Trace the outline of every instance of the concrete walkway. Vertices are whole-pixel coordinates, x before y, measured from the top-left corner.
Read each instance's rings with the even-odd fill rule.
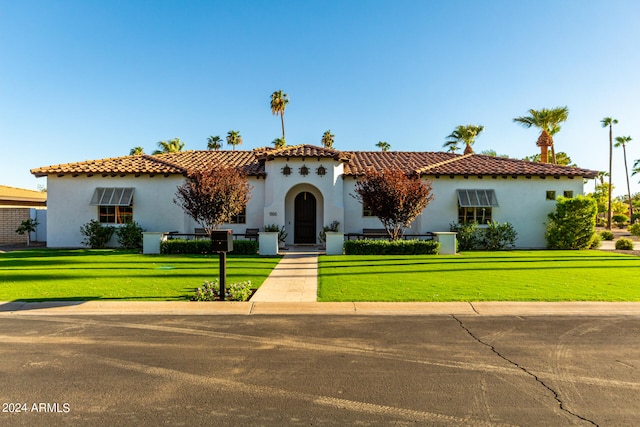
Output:
[[[289,248],[285,255],[251,299],[252,302],[317,302],[317,269],[319,250],[315,247],[297,246]]]

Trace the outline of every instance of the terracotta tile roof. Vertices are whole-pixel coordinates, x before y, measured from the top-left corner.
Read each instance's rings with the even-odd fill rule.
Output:
[[[262,159],[271,160],[275,158],[315,157],[326,158],[332,158],[336,160],[347,161],[351,156],[351,152],[343,152],[329,148],[310,145],[304,145],[288,146],[278,149],[266,147],[254,150],[258,159]]]
[[[48,193],[5,186],[0,185],[0,205],[5,206],[13,205],[28,206],[46,206],[47,194]]]
[[[596,178],[599,171],[590,170],[581,168],[533,162],[515,159],[473,154],[460,156],[454,161],[431,165],[421,169],[420,173],[431,175],[480,175],[499,176],[503,175],[518,176],[567,176],[571,177]]]
[[[437,152],[415,152],[375,151],[371,152],[365,151],[352,152],[353,156],[351,161],[345,165],[345,174],[350,175],[362,175],[366,173],[367,169],[372,168],[378,170],[392,167],[396,167],[401,169],[407,173],[414,173],[425,166],[453,159],[457,156],[451,153]]]
[[[264,175],[264,167],[257,161],[254,153],[250,151],[185,151],[177,153],[171,153],[156,155],[146,155],[130,156],[48,166],[32,169],[31,173],[39,177],[50,175],[62,175],[67,174],[78,175],[85,174],[89,175],[96,174],[160,174],[164,175],[185,174],[192,169],[203,169],[219,164],[225,164],[241,168],[249,175]]]
[[[240,168],[250,176],[264,176],[264,162],[278,158],[313,157],[331,158],[345,163],[345,175],[362,175],[370,168],[381,169],[392,167],[399,167],[407,173],[418,173],[426,175],[465,175],[557,176],[595,178],[599,172],[591,170],[474,154],[463,155],[441,152],[399,152],[365,151],[343,152],[337,150],[309,145],[299,145],[277,149],[263,148],[250,151],[187,151],[157,155],[128,156],[98,160],[41,167],[30,171],[36,176],[59,175],[69,174],[76,175],[102,174],[107,175],[132,174],[186,174],[188,170],[209,168],[222,164]]]

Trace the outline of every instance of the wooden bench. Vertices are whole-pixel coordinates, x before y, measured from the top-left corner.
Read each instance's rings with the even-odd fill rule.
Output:
[[[385,229],[372,229],[364,228],[362,234],[364,238],[389,238],[389,235]]]
[[[245,231],[244,235],[245,239],[249,240],[253,240],[257,241],[258,239],[259,228],[247,228]]]

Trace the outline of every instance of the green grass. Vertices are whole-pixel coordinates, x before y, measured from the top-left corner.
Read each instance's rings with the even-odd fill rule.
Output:
[[[0,301],[88,300],[105,299],[132,300],[188,300],[193,294],[196,287],[202,285],[203,281],[216,278],[219,274],[219,264],[218,255],[141,255],[130,251],[112,250],[58,250],[40,249],[0,253]],[[261,285],[280,259],[254,256],[229,256],[227,258],[227,283],[250,280],[256,288]]]
[[[511,251],[507,252],[466,252],[458,255],[444,256],[321,256],[319,262],[319,301],[640,301],[640,257],[597,251]]]

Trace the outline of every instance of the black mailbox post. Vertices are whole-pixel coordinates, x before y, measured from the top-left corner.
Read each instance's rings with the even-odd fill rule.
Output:
[[[232,230],[214,230],[211,234],[211,238],[212,250],[216,252],[229,252],[233,250],[233,237]]]
[[[215,230],[211,232],[211,247],[213,251],[219,253],[219,265],[220,287],[220,300],[224,302],[226,291],[226,253],[233,250],[233,234],[231,229],[227,229],[225,230]]]

